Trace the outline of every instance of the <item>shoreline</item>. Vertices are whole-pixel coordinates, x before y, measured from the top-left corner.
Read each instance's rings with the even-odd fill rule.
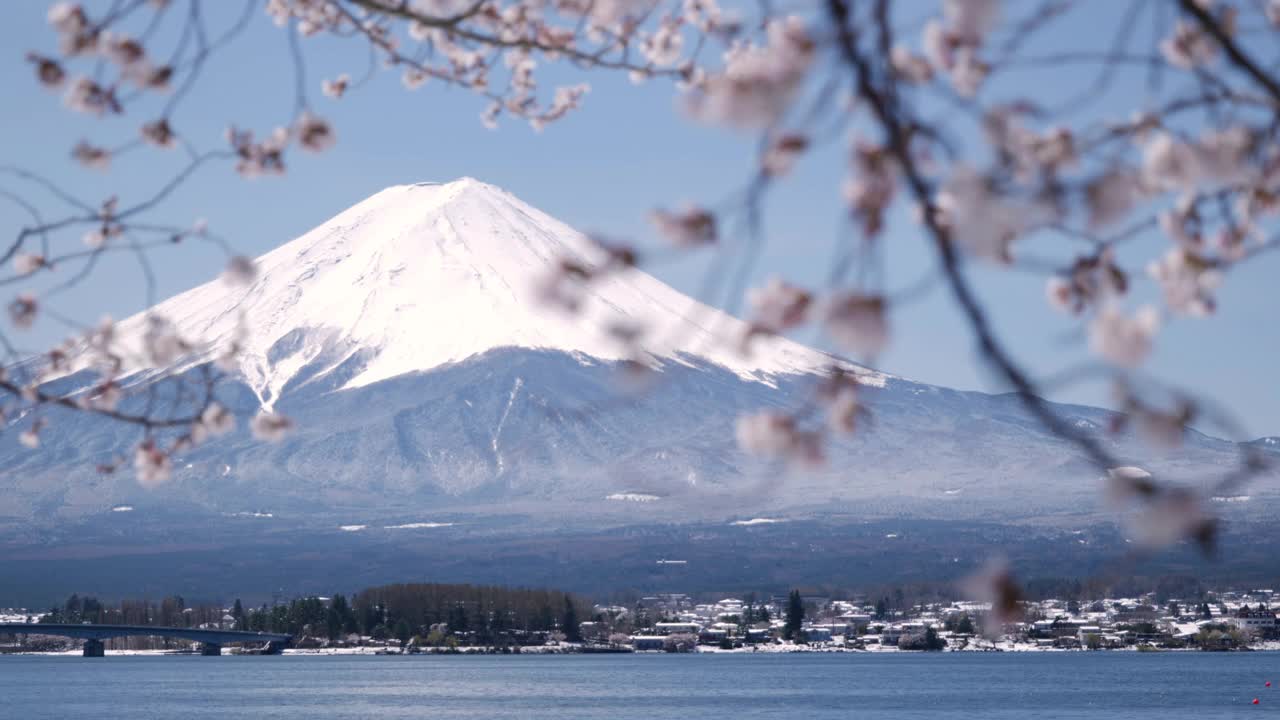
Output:
[[[416,652],[406,652],[396,648],[370,647],[285,649],[281,655],[300,657],[352,656],[395,657],[467,655],[618,655],[679,655],[698,654],[723,655],[800,654],[858,654],[865,655],[888,654],[914,654],[1061,653],[1134,654],[1196,653],[1207,654],[1253,652],[1280,652],[1280,642],[1266,642],[1255,646],[1226,651],[1206,651],[1195,648],[1152,648],[1129,647],[1092,650],[1080,648],[1047,648],[1021,643],[1003,643],[975,648],[950,648],[934,651],[904,650],[894,647],[856,649],[837,646],[763,645],[728,650],[702,646],[689,652],[671,653],[659,650],[627,651],[598,653],[584,652],[580,646],[523,646],[519,652],[505,652],[499,647],[432,648],[420,649]],[[106,657],[123,657],[201,656],[198,651],[170,650],[106,650]],[[83,657],[80,648],[65,650],[0,653],[0,662],[5,657]],[[229,651],[223,654],[230,656],[252,656],[260,653]]]

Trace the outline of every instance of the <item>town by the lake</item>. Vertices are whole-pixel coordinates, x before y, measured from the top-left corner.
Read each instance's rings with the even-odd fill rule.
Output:
[[[75,596],[50,610],[0,609],[0,653],[89,654],[91,646],[110,654],[201,653],[201,645],[219,647],[201,637],[229,639],[227,653],[277,654],[572,653],[688,652],[1117,651],[1231,651],[1280,648],[1280,633],[1273,589],[1213,592],[1192,598],[1158,597],[1156,593],[1133,597],[1078,600],[1047,599],[1020,603],[1016,618],[997,624],[989,604],[966,601],[906,602],[901,591],[877,598],[855,595],[839,598],[800,593],[704,598],[676,592],[643,596],[625,604],[590,604],[574,596],[554,592],[443,585],[391,585],[350,596],[304,597],[257,606],[184,603],[181,597],[109,605],[94,598]],[[83,640],[97,630],[105,641]],[[113,636],[115,627],[135,630]]]

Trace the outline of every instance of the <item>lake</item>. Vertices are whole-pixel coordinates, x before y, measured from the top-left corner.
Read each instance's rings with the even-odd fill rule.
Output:
[[[1243,713],[1280,712],[1280,653],[1074,653],[579,655],[541,656],[222,656],[109,656],[105,658],[0,656],[0,718],[45,719],[127,717],[136,720],[185,717],[308,718],[603,718],[625,720],[660,717],[803,718],[1157,718],[1164,720],[1240,717]]]

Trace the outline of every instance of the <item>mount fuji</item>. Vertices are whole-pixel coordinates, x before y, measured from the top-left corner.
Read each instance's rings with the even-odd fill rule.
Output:
[[[20,416],[0,436],[0,547],[35,555],[99,557],[84,547],[154,547],[215,549],[239,542],[283,542],[300,532],[331,532],[331,542],[380,542],[391,537],[510,531],[552,532],[683,524],[757,528],[812,518],[1046,521],[1072,527],[1104,519],[1099,474],[1067,443],[1045,432],[1012,395],[964,392],[923,384],[860,367],[784,338],[763,339],[746,355],[723,339],[741,337],[743,322],[688,297],[639,270],[612,273],[589,285],[578,313],[568,314],[535,301],[539,285],[566,256],[588,266],[602,263],[598,246],[578,232],[490,184],[464,180],[390,187],[257,259],[258,277],[246,288],[214,280],[119,323],[117,335],[139,356],[153,317],[163,317],[182,335],[222,348],[234,341],[241,349],[218,400],[245,416],[271,409],[295,419],[298,428],[279,444],[260,443],[244,428],[176,457],[171,481],[144,489],[127,470],[102,476],[93,467],[138,442],[138,430],[75,413],[52,414],[38,452],[17,444]],[[833,362],[860,376],[872,417],[857,434],[832,446],[826,470],[799,471],[747,457],[734,446],[733,422],[741,412],[798,405]],[[1236,444],[1191,432],[1180,450],[1155,455],[1133,437],[1106,435],[1111,411],[1058,404],[1055,411],[1163,478],[1193,482],[1236,461]],[[641,393],[619,388],[635,349],[618,338],[638,333],[655,373]],[[1234,511],[1264,507],[1280,493],[1274,479],[1265,479],[1231,502]],[[201,373],[212,357],[198,350],[175,369],[179,373]],[[53,381],[65,393],[92,381],[87,369]],[[136,382],[157,371],[140,361],[128,371]]]

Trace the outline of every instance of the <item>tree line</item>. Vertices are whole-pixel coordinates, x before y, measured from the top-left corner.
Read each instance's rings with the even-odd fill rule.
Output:
[[[72,595],[61,605],[52,607],[41,619],[41,623],[110,624],[188,628],[213,626],[244,631],[281,633],[334,640],[352,634],[405,641],[414,637],[444,639],[470,644],[519,643],[524,638],[541,640],[556,632],[573,642],[580,640],[579,622],[592,617],[590,601],[559,590],[515,588],[461,584],[415,583],[371,587],[348,596],[339,593],[330,597],[310,596],[248,608],[237,598],[230,608],[210,603],[190,605],[179,595],[158,600],[123,600],[113,605],[91,596]]]

